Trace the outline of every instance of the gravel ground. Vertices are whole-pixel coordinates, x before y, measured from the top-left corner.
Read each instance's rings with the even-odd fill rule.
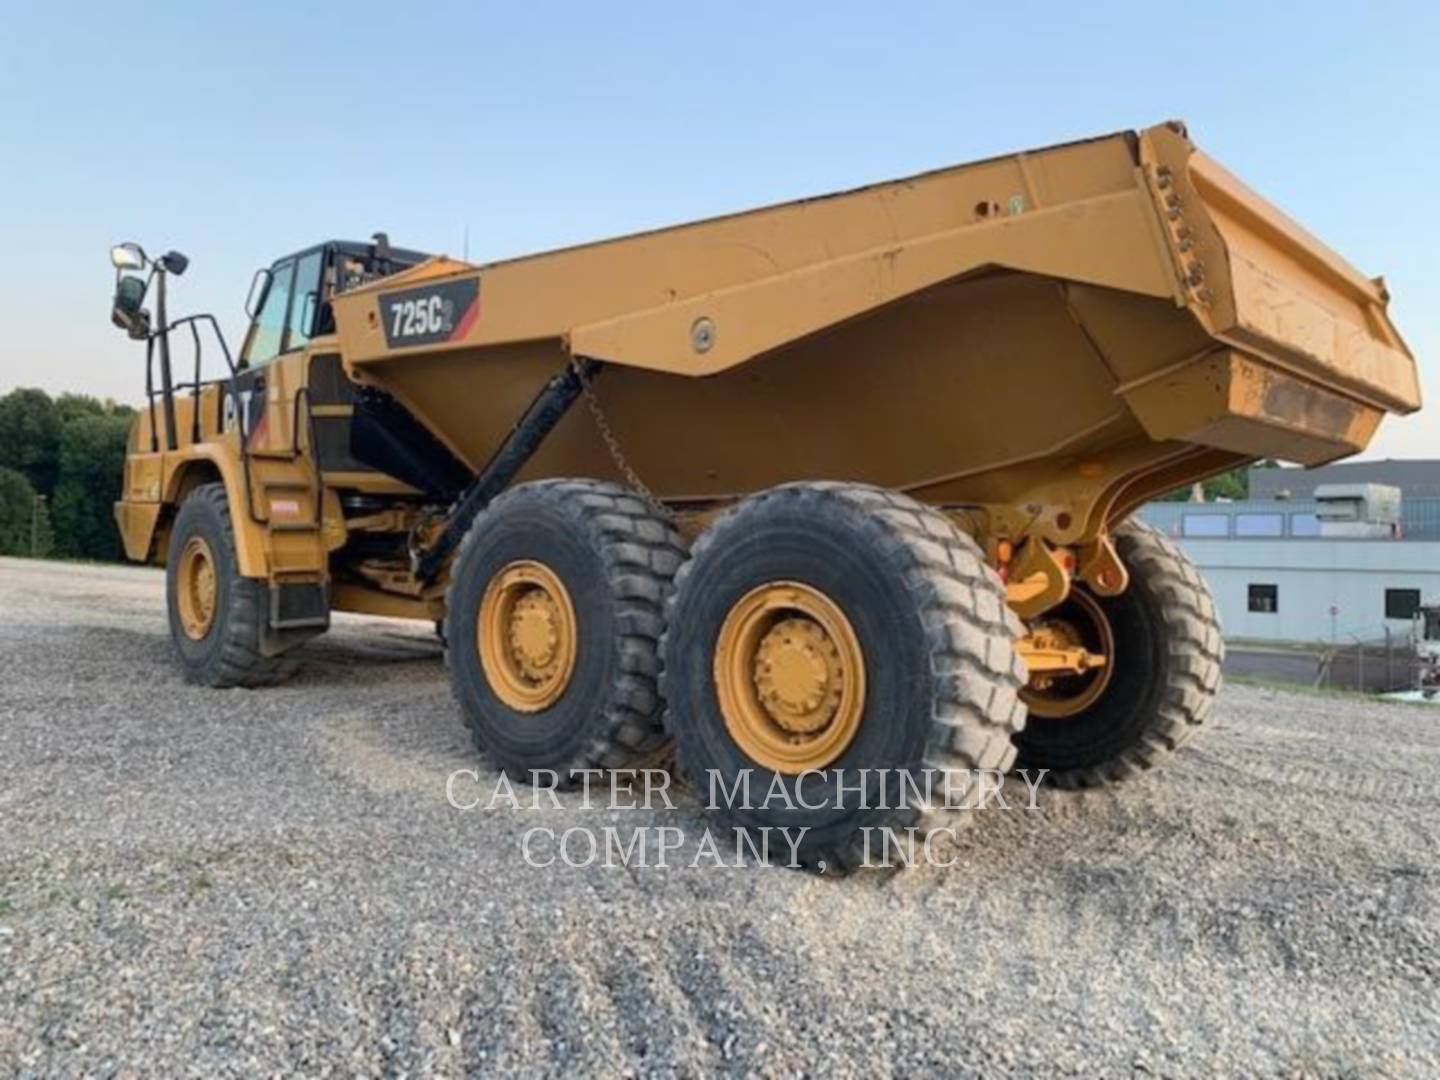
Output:
[[[677,826],[692,846],[703,830],[694,806],[615,813],[582,809],[580,795],[561,796],[561,809],[459,811],[446,802],[446,777],[464,767],[495,780],[470,750],[427,627],[347,617],[309,648],[295,681],[267,692],[187,688],[171,663],[157,572],[0,560],[0,1072],[9,1074],[637,1074],[1080,1073],[1440,1074],[1440,853],[1434,816],[1440,795],[1440,710],[1235,687],[1224,691],[1212,729],[1162,773],[1116,790],[1082,795],[1042,792],[1037,810],[981,811],[958,844],[956,866],[833,881],[775,868],[573,868],[527,866],[519,845],[528,828],[615,825]]]

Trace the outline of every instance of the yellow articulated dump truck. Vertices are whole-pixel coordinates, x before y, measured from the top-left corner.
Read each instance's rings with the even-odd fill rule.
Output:
[[[333,609],[432,620],[442,629],[455,696],[480,748],[507,772],[626,767],[674,741],[683,767],[731,788],[748,769],[794,795],[795,806],[722,809],[738,827],[805,826],[804,861],[842,869],[858,862],[862,832],[932,827],[942,812],[917,783],[897,806],[854,797],[865,776],[1041,768],[1066,786],[1115,782],[1155,764],[1207,720],[1220,679],[1222,638],[1205,584],[1175,545],[1128,517],[1144,500],[1264,456],[1314,465],[1364,449],[1384,414],[1419,408],[1416,364],[1386,314],[1387,293],[1197,149],[1178,122],[642,234],[482,266],[373,243],[326,242],[277,261],[255,277],[245,341],[233,359],[210,316],[169,319],[164,291],[186,258],[118,246],[114,321],[147,347],[149,402],[134,428],[117,516],[129,557],[166,565],[170,627],[185,675],[208,686],[261,685],[285,676],[297,645],[327,628]],[[201,381],[202,344],[227,364],[219,380]]]

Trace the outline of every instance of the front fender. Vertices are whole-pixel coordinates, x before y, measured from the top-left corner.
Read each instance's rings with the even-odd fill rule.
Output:
[[[243,470],[237,455],[220,446],[202,444],[181,451],[173,465],[167,462],[161,496],[161,508],[173,511],[193,489],[203,483],[222,482],[226,492],[240,573],[246,577],[265,579],[269,573],[265,526],[253,519],[247,506],[247,489]],[[145,538],[147,548],[152,543],[162,516],[158,511],[151,517],[151,535]],[[144,518],[138,507],[126,512],[132,520]],[[164,551],[159,551],[156,561],[164,562]],[[131,551],[131,541],[127,538],[127,552]]]

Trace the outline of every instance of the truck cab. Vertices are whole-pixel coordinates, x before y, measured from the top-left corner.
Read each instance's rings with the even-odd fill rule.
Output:
[[[333,335],[336,326],[331,301],[335,295],[416,265],[429,257],[421,252],[391,248],[382,233],[370,244],[331,240],[276,260],[271,266],[256,272],[246,307],[251,320],[239,357],[240,368],[260,366],[281,355],[305,348],[313,339]]]
[[[127,555],[190,577],[170,592],[178,640],[207,641],[218,598],[195,599],[196,590],[227,569],[256,592],[258,652],[275,659],[298,642],[327,628],[332,607],[430,619],[439,617],[439,602],[392,586],[404,577],[407,537],[423,512],[424,492],[384,469],[382,445],[380,466],[353,453],[359,387],[345,373],[335,335],[334,297],[426,261],[426,253],[391,247],[383,233],[370,243],[329,240],[282,257],[255,273],[245,307],[249,320],[238,352],[233,354],[215,317],[204,313],[170,320],[165,308],[167,280],[184,272],[189,261],[174,252],[152,259],[136,244],[123,245],[111,253],[118,273],[113,321],[146,345],[146,400],[131,432],[117,521]],[[203,488],[223,500],[235,566],[224,569],[212,544],[209,555],[170,551],[173,527],[188,498]],[[154,300],[154,315],[142,305]]]

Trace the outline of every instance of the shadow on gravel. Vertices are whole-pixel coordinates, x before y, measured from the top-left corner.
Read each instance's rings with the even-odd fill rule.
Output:
[[[281,685],[313,688],[367,685],[430,683],[441,684],[446,681],[443,647],[434,638],[393,632],[384,633],[366,632],[347,628],[318,637],[300,647],[293,654],[299,665],[294,675]]]

